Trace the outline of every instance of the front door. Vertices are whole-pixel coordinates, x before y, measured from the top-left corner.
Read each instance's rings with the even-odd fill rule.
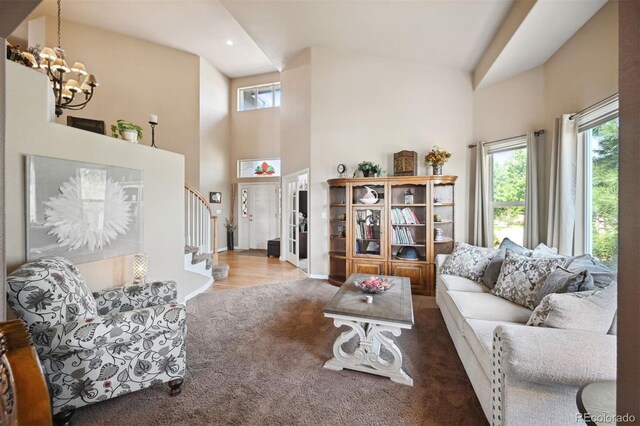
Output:
[[[267,241],[276,236],[277,231],[276,192],[277,188],[276,185],[266,184],[252,185],[249,198],[249,248],[254,249],[267,249]]]

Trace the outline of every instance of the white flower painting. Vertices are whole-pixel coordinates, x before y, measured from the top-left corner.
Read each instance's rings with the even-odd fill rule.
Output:
[[[28,196],[27,256],[29,261],[48,255],[58,255],[66,257],[75,262],[90,261],[142,251],[142,172],[137,170],[35,156],[28,156],[27,160]]]

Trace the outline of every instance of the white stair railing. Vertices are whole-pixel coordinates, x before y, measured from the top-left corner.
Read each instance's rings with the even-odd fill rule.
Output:
[[[213,215],[208,202],[196,189],[185,183],[184,187],[185,193],[185,246],[197,247],[200,253],[210,253],[214,264],[218,264],[217,243],[217,216]]]

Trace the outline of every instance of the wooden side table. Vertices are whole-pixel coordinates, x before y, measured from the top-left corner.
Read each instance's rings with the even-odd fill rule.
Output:
[[[587,384],[580,388],[577,394],[577,404],[579,412],[582,414],[582,418],[588,426],[616,426],[616,381],[600,381]]]

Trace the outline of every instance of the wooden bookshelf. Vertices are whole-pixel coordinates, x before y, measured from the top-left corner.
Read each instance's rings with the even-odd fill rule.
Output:
[[[330,230],[329,271],[329,282],[341,285],[351,273],[361,273],[375,275],[396,275],[410,278],[413,293],[435,296],[435,255],[442,253],[449,253],[453,250],[454,232],[454,212],[455,204],[454,189],[457,176],[418,176],[406,177],[336,179],[329,180],[329,224]],[[378,194],[378,202],[374,204],[365,204],[362,197],[372,189]],[[435,241],[436,228],[442,233],[441,240]],[[406,258],[407,253],[418,257]],[[441,220],[435,221],[435,214]]]

